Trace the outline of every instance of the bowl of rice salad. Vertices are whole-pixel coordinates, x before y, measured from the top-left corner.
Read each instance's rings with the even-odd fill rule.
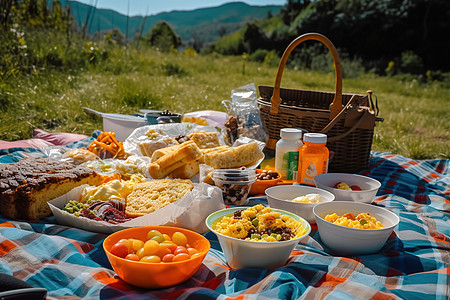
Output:
[[[317,204],[313,209],[321,242],[328,248],[329,252],[341,255],[358,255],[376,253],[383,247],[396,226],[399,224],[399,217],[392,212],[384,208],[370,204],[344,201],[334,201]]]
[[[225,257],[229,266],[236,269],[243,268],[263,268],[272,269],[280,267],[284,265],[297,244],[311,232],[311,226],[306,220],[292,213],[279,209],[275,209],[259,204],[251,207],[232,207],[215,212],[208,216],[206,222],[208,229],[215,233],[217,237]]]

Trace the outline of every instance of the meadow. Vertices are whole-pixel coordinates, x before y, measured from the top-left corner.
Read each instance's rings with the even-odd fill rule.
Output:
[[[133,114],[142,109],[167,109],[173,112],[184,113],[200,110],[213,110],[226,111],[221,101],[230,98],[231,90],[252,82],[257,85],[274,85],[277,65],[250,61],[244,56],[199,55],[193,51],[172,51],[165,54],[153,48],[133,45],[117,46],[107,48],[107,56],[97,52],[96,61],[81,68],[47,68],[36,69],[26,76],[0,76],[0,139],[9,141],[31,138],[33,129],[38,128],[53,132],[71,132],[91,135],[94,130],[102,128],[102,118],[83,113],[83,106],[106,112]],[[443,81],[422,80],[414,76],[383,77],[368,73],[343,80],[343,92],[363,94],[370,89],[375,93],[383,122],[376,125],[372,149],[376,151],[394,153],[417,159],[450,158],[450,78]],[[284,71],[281,87],[326,91],[334,91],[334,74],[291,68]],[[344,73],[347,66],[343,63]]]

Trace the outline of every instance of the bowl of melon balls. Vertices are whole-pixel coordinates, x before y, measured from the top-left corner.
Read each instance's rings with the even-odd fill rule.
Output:
[[[369,204],[373,202],[378,191],[382,184],[377,180],[370,177],[357,174],[341,173],[324,173],[326,174],[315,175],[314,180],[316,187],[331,192],[335,197],[335,201],[351,201]]]
[[[103,245],[104,250],[113,269],[121,279],[130,284],[143,288],[153,289],[170,287],[181,283],[187,280],[195,274],[202,264],[203,260],[210,249],[210,243],[205,237],[195,232],[186,229],[167,226],[144,226],[121,230],[110,235],[104,240]]]

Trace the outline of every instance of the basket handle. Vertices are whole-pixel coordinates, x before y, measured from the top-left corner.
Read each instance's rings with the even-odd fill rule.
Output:
[[[280,95],[280,89],[282,74],[289,56],[292,51],[300,44],[305,41],[312,40],[320,41],[328,48],[332,55],[335,69],[335,96],[330,106],[330,120],[334,119],[341,110],[342,108],[342,69],[340,59],[336,49],[330,40],[322,34],[316,33],[308,33],[300,36],[290,43],[284,52],[279,64],[272,97],[271,98],[271,113],[277,114],[281,100]]]

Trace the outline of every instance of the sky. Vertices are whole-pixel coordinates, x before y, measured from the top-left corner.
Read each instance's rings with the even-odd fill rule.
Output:
[[[225,3],[232,2],[244,2],[251,5],[284,5],[288,0],[208,0],[77,0],[75,1],[95,6],[98,8],[111,9],[119,12],[122,14],[131,16],[140,15],[153,15],[162,12],[167,12],[175,10],[191,10],[199,8],[211,7],[218,6]]]

